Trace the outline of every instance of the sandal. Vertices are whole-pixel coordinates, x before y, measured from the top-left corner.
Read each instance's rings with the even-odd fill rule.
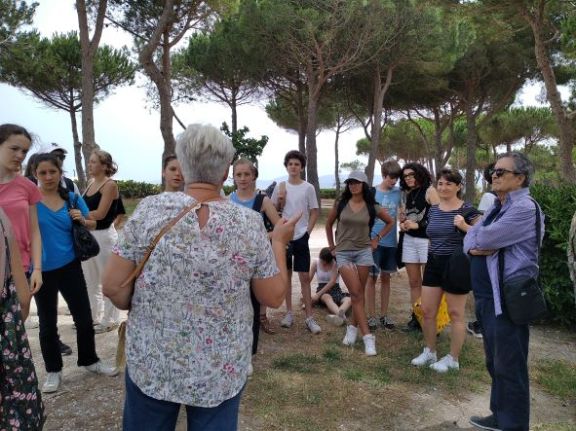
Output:
[[[272,328],[271,324],[266,315],[261,315],[260,318],[260,326],[261,330],[268,334],[275,334],[275,332]]]

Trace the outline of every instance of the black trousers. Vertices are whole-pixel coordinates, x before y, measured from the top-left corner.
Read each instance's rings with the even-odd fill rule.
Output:
[[[43,284],[40,290],[34,296],[37,306],[39,321],[39,337],[42,354],[47,372],[58,372],[62,370],[63,363],[58,340],[57,322],[58,292],[60,292],[67,303],[77,329],[78,366],[86,366],[96,363],[99,359],[95,350],[95,338],[90,306],[86,284],[79,259],[75,260],[58,269],[42,272]]]
[[[253,317],[253,326],[252,324],[253,338],[252,353],[254,356],[257,352],[258,343],[259,339],[260,325],[260,308],[261,306],[256,297],[253,291],[252,286],[250,289],[251,304],[252,302],[254,316]]]
[[[482,298],[476,297],[476,315],[481,324],[482,329],[487,369],[492,379],[490,403],[490,409],[496,418],[499,428],[505,431],[529,431],[530,401],[528,367],[529,325],[516,325],[509,318],[505,310],[501,315],[495,317],[494,304],[493,298]]]

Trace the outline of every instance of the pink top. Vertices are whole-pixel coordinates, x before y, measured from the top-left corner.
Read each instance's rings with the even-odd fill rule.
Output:
[[[8,183],[0,184],[0,206],[4,211],[11,223],[14,236],[18,243],[24,270],[28,272],[30,265],[31,243],[29,211],[29,207],[39,202],[42,198],[41,194],[37,187],[33,182],[22,176],[18,175]]]

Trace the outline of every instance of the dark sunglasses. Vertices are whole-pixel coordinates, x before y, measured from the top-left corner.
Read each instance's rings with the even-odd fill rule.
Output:
[[[515,175],[519,175],[520,174],[519,172],[506,169],[502,168],[497,168],[499,169],[490,169],[489,172],[490,176],[494,176],[494,175],[498,178],[502,177],[503,175],[507,173],[511,173]]]

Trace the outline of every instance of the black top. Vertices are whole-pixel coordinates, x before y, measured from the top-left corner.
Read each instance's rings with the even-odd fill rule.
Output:
[[[424,238],[428,238],[426,231],[428,220],[428,216],[430,205],[426,200],[427,189],[422,187],[418,187],[407,192],[406,197],[406,219],[416,222],[418,225],[418,229],[405,231],[405,233],[413,237]]]
[[[120,197],[113,200],[107,213],[103,219],[97,221],[96,230],[103,230],[109,228],[119,213],[118,212]],[[97,210],[101,200],[102,196],[101,192],[97,190],[97,192],[90,196],[86,195],[83,196],[89,210],[93,211]]]

